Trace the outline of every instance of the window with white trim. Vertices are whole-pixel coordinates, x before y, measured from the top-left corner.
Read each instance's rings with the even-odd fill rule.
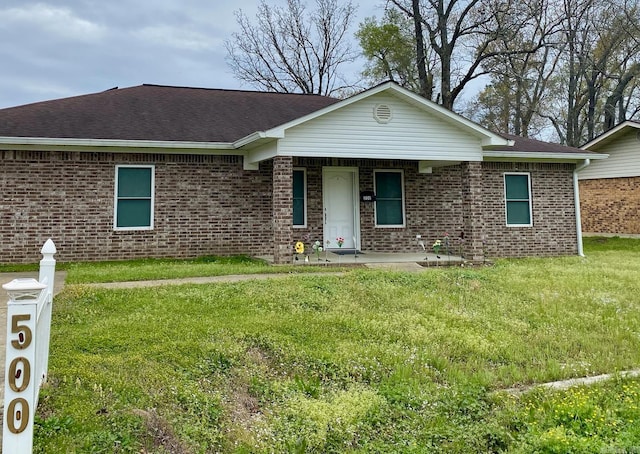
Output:
[[[154,195],[154,165],[117,165],[115,179],[114,222],[114,230],[148,230],[153,229]]]
[[[506,226],[532,226],[532,209],[530,173],[504,173],[505,200]]]
[[[402,170],[374,170],[374,190],[376,195],[375,210],[375,219],[377,227],[405,227],[404,208],[404,179]]]
[[[302,168],[295,168],[293,171],[293,226],[301,228],[306,227],[307,209],[307,194],[306,169]]]

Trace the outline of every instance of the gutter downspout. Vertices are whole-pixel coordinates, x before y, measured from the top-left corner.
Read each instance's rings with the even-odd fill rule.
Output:
[[[585,168],[590,165],[590,159],[585,159],[581,164],[577,165],[573,172],[574,194],[575,213],[576,221],[577,245],[578,256],[584,257],[583,244],[583,240],[581,224],[581,218],[580,201],[579,192],[578,173]]]

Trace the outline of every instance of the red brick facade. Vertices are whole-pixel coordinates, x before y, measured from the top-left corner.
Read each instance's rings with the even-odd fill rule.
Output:
[[[485,249],[490,257],[555,256],[577,254],[577,242],[573,177],[574,164],[486,162],[482,164],[483,178],[483,200]],[[518,172],[529,173],[531,180],[533,227],[506,227],[506,220],[504,196],[504,172]]]
[[[283,263],[289,261],[292,254],[292,232],[293,214],[292,210],[293,204],[293,184],[292,175],[293,169],[291,157],[278,156],[273,159],[273,210],[272,221],[274,230],[273,243],[273,254],[275,263]],[[268,219],[264,219],[265,224],[269,224]]]
[[[2,190],[0,209],[1,262],[34,262],[40,259],[39,250],[47,238],[53,238],[58,250],[57,259],[63,261],[115,260],[142,257],[193,257],[211,254],[233,254],[241,252],[258,255],[272,253],[273,235],[270,219],[272,214],[271,161],[261,164],[259,171],[243,171],[242,157],[189,155],[54,152],[0,151],[0,179]],[[155,164],[155,218],[153,230],[117,231],[113,230],[115,168],[116,164]]]
[[[240,156],[54,152],[0,151],[0,178],[2,193],[0,207],[1,263],[38,261],[40,246],[50,237],[57,243],[59,261],[112,260],[145,257],[192,257],[214,254],[273,254],[278,263],[290,260],[293,243],[307,233],[314,239],[323,239],[322,166],[358,167],[359,190],[373,190],[373,174],[376,169],[403,169],[406,226],[402,228],[375,227],[374,203],[360,202],[360,231],[362,250],[386,252],[417,252],[416,235],[421,235],[428,248],[447,231],[451,237],[452,253],[464,252],[466,257],[480,259],[485,252],[489,256],[565,255],[577,252],[572,180],[573,165],[530,163],[470,163],[433,169],[432,173],[420,174],[416,161],[277,158],[261,163],[259,171],[245,171]],[[119,164],[153,164],[155,169],[154,230],[113,231],[115,166]],[[505,217],[503,173],[508,171],[529,172],[531,176],[533,203],[533,227],[506,227]],[[292,188],[291,173],[293,167],[304,167],[307,174],[307,229],[292,228]],[[464,231],[464,243],[459,239]]]
[[[580,197],[582,225],[583,232],[618,234],[640,234],[640,177],[629,177],[625,178],[615,178],[584,180],[580,180]]]
[[[322,239],[322,166],[359,167],[360,191],[373,190],[373,170],[378,169],[404,169],[406,226],[402,228],[375,228],[374,203],[360,202],[361,240],[362,250],[386,252],[413,252],[417,250],[416,235],[421,235],[428,248],[437,239],[449,233],[453,254],[461,252],[469,259],[481,260],[484,255],[491,257],[513,257],[571,255],[577,253],[577,242],[573,185],[573,164],[519,163],[466,163],[456,166],[434,168],[431,173],[419,174],[417,163],[412,161],[317,159],[294,159],[294,167],[307,168],[308,208],[307,229],[294,229],[294,241],[308,233],[313,238]],[[531,174],[533,217],[533,227],[506,227],[503,172],[522,172]],[[464,231],[464,240],[459,239]]]

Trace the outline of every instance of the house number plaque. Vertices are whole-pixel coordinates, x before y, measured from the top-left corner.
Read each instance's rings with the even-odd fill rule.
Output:
[[[22,397],[16,397],[9,402],[7,408],[6,417],[7,427],[11,433],[18,434],[24,431],[28,426],[30,415],[30,410],[28,401]],[[22,393],[28,388],[31,380],[31,365],[28,359],[22,356],[17,356],[11,361],[8,371],[7,378],[10,389],[16,393]],[[31,321],[31,314],[14,314],[11,319],[11,333],[18,335],[11,342],[12,347],[18,350],[23,350],[28,348],[32,341],[32,331],[30,327],[25,324]]]

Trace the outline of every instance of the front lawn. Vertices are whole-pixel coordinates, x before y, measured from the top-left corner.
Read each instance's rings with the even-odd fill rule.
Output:
[[[62,264],[62,269],[68,270],[67,283],[76,284],[169,279],[208,276],[269,273],[276,274],[326,272],[329,267],[313,264],[318,261],[313,256],[310,263],[303,266],[299,265],[272,266],[262,260],[244,256],[223,257],[215,256],[207,256],[194,259],[144,259],[124,261],[66,263]],[[341,271],[332,266],[330,271]]]
[[[341,276],[292,275],[273,280],[209,285],[188,285],[128,290],[103,290],[77,285],[68,286],[55,300],[49,386],[42,391],[35,434],[36,452],[273,453],[290,452],[448,452],[630,452],[640,446],[640,380],[624,379],[563,392],[535,391],[516,398],[501,389],[640,367],[640,241],[624,240],[607,249],[608,240],[587,239],[587,258],[504,260],[491,267],[432,269],[416,274],[355,269]]]

